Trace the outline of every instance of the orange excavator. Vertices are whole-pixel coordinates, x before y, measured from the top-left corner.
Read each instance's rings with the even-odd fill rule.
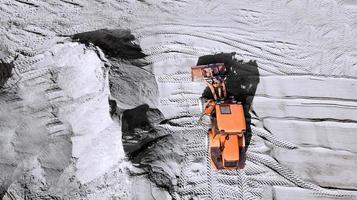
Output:
[[[240,169],[244,168],[245,162],[245,142],[244,133],[246,129],[246,125],[244,115],[243,106],[233,100],[227,100],[223,102],[217,103],[212,100],[208,100],[204,107],[203,115],[208,115],[211,119],[211,127],[208,131],[209,143],[209,153],[211,160],[212,167],[216,169]]]
[[[209,116],[211,121],[209,131],[208,129],[209,147],[209,153],[212,167],[217,170],[225,169],[232,170],[245,168],[245,141],[244,134],[246,130],[246,124],[244,114],[243,106],[232,98],[220,101],[215,101],[212,99],[204,99],[205,103],[203,105],[203,112],[199,122],[201,122],[203,116]],[[202,69],[202,70],[216,66],[218,64],[212,64],[210,65],[198,66],[192,67],[192,79],[195,80],[206,79],[204,71],[201,79],[197,69]]]

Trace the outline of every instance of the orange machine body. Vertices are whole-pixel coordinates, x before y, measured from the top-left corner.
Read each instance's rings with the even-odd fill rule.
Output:
[[[212,102],[208,101],[205,107],[204,115],[211,114],[212,127],[209,130],[209,139],[210,151],[211,163],[214,169],[240,169],[244,167],[245,161],[245,144],[244,133],[246,129],[245,117],[244,116],[243,106],[239,103],[227,102],[219,104],[214,104],[214,108],[212,111]]]
[[[211,119],[211,127],[208,132],[209,140],[209,152],[213,169],[240,169],[244,167],[245,163],[245,141],[244,134],[246,129],[246,125],[243,107],[240,103],[237,103],[233,100],[227,100],[218,104],[212,100],[207,100],[202,108],[203,108],[203,115],[209,115]],[[222,77],[226,77],[226,69],[224,63],[214,63],[210,64],[191,67],[192,81],[197,81],[208,80],[216,76]],[[205,99],[201,98],[201,104]],[[200,121],[203,120],[201,116]]]

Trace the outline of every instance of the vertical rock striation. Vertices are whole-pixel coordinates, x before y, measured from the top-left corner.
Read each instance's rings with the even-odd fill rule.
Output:
[[[28,59],[17,59],[14,70],[18,75],[18,80],[9,80],[9,85],[14,85],[13,92],[6,92],[1,95],[0,113],[1,125],[0,167],[2,172],[0,176],[0,184],[5,190],[13,182],[16,186],[10,187],[15,190],[19,187],[29,189],[36,197],[37,192],[53,190],[60,188],[69,181],[64,178],[73,176],[80,184],[85,184],[101,176],[120,161],[124,156],[121,141],[121,131],[118,125],[114,123],[110,117],[108,99],[110,94],[107,70],[98,55],[95,48],[76,43],[66,43],[56,45],[48,51]],[[40,191],[37,187],[43,188]]]

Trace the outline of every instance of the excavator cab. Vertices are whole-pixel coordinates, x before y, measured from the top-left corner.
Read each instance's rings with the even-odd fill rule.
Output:
[[[219,170],[225,169],[232,170],[245,168],[245,141],[244,134],[246,130],[246,125],[243,107],[239,102],[234,101],[234,99],[230,99],[219,102],[213,101],[215,100],[201,98],[202,106],[202,116],[206,115],[210,116],[211,122],[208,132],[209,144],[209,153],[211,160],[211,164],[214,169]],[[204,80],[205,69],[223,65],[221,63],[204,66],[198,66],[192,67],[192,80]],[[198,70],[202,70],[202,73]]]

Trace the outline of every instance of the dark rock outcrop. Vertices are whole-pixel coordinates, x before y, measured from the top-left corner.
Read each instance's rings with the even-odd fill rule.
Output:
[[[135,36],[131,34],[130,30],[126,30],[116,29],[112,30],[104,29],[93,31],[80,33],[73,35],[72,38],[79,41],[79,42],[87,44],[91,43],[99,47],[103,50],[105,54],[111,57],[117,58],[128,59],[137,59],[142,58],[146,56],[141,50],[140,46],[134,43]]]
[[[14,67],[14,64],[12,63],[7,63],[3,61],[0,58],[0,89],[3,88],[7,80],[11,77],[12,71]]]
[[[177,179],[179,171],[175,170],[179,164],[183,159],[182,142],[182,138],[179,138],[178,135],[172,135],[169,130],[166,129],[159,126],[160,122],[164,121],[164,118],[161,112],[157,109],[149,108],[149,105],[142,105],[133,109],[127,110],[123,112],[122,122],[123,142],[124,149],[129,159],[135,164],[144,170],[147,174],[149,179],[159,187],[164,189],[170,193],[176,192],[174,190],[177,183]]]

